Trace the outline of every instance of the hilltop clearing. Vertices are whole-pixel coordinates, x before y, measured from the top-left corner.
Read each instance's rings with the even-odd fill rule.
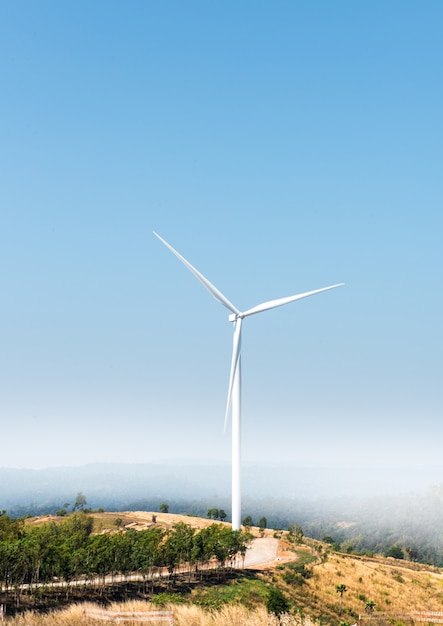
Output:
[[[161,528],[166,530],[171,529],[178,523],[184,523],[192,528],[201,529],[209,526],[214,523],[214,520],[191,516],[178,514],[142,511],[110,512],[88,512],[87,515],[94,520],[93,532],[99,532],[107,530],[126,529],[143,530],[154,527]],[[33,517],[26,519],[26,524],[37,525],[50,522],[61,523],[70,516],[47,515]],[[218,523],[230,528],[230,524],[227,523],[217,522]]]

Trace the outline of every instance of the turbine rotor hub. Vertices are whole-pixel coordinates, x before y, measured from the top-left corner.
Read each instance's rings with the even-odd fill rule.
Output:
[[[236,322],[238,318],[239,319],[243,319],[244,315],[241,313],[233,313],[228,316],[228,320],[231,322]]]

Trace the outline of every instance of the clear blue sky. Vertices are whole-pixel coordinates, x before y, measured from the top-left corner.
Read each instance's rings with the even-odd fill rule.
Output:
[[[0,373],[1,467],[39,467],[82,464],[97,461],[144,462],[176,459],[230,462],[230,440],[222,432],[232,335],[227,313],[152,234],[155,229],[195,265],[239,308],[342,281],[343,288],[248,319],[243,334],[244,463],[287,462],[294,464],[440,464],[443,432],[442,334],[443,136],[443,3],[435,1],[315,2],[95,1],[66,2],[18,0],[0,6]]]

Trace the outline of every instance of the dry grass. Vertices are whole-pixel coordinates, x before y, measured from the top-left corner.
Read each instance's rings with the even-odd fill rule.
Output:
[[[210,519],[187,515],[141,511],[127,511],[123,512],[94,512],[86,514],[94,520],[93,532],[98,533],[106,531],[115,531],[118,527],[116,523],[117,518],[121,521],[121,527],[129,527],[139,530],[143,530],[147,528],[158,527],[169,529],[173,528],[175,524],[181,522],[196,529],[201,529],[209,526],[215,523],[231,527],[231,523]],[[47,515],[26,519],[25,523],[29,525],[38,525],[50,522],[61,523],[67,520],[66,516]],[[251,527],[250,531],[252,535],[257,537],[261,536],[260,532],[258,527]],[[274,530],[270,529],[266,529],[263,536],[272,538]],[[154,516],[156,521],[153,521]]]
[[[160,527],[166,529],[172,529],[177,522],[182,522],[196,529],[204,528],[214,523],[214,520],[184,515],[153,512],[137,511],[128,511],[126,512],[100,512],[88,513],[87,515],[93,519],[93,533],[99,533],[109,531],[115,531],[120,527],[134,528],[136,530],[143,530],[154,527]],[[53,522],[59,524],[67,520],[66,516],[47,515],[27,519],[25,523],[32,526]],[[217,524],[224,524],[230,527],[230,524],[221,522],[217,519]],[[152,521],[155,517],[155,523]],[[119,525],[116,523],[119,519]]]
[[[273,615],[269,615],[263,607],[250,611],[240,606],[227,606],[218,611],[208,611],[194,605],[186,605],[182,606],[166,606],[165,610],[172,610],[174,614],[174,626],[314,626],[310,619],[283,615],[280,623]],[[111,622],[83,618],[83,610],[84,606],[92,607],[93,605],[75,605],[65,610],[54,612],[48,615],[40,615],[29,612],[7,621],[9,626],[101,626]],[[123,605],[113,605],[108,609],[117,611],[119,606],[124,611],[134,611],[147,612],[154,609],[148,602],[130,602]],[[161,622],[152,622],[152,626]],[[131,624],[130,620],[127,624]]]
[[[339,596],[335,587],[343,583],[348,588],[343,597],[343,611],[357,615],[364,612],[366,600],[371,600],[376,603],[376,611],[386,612],[443,611],[443,573],[435,568],[417,567],[415,564],[392,559],[371,559],[346,556],[332,553],[325,562],[316,564],[313,568],[313,576],[305,582],[307,597],[317,596],[322,605],[338,608]]]
[[[123,525],[136,525],[136,529],[141,529],[154,526],[152,520],[154,515],[156,520],[155,525],[167,529],[173,528],[176,523],[183,523],[195,529],[201,529],[209,526],[215,523],[223,525],[230,528],[231,524],[223,521],[203,518],[187,515],[153,512],[137,511],[130,511],[118,513],[96,513],[90,514],[96,524],[100,524],[104,527],[112,528],[116,518],[120,518]],[[249,531],[255,536],[261,536],[258,527],[252,527]],[[263,536],[271,537],[274,532],[270,529],[266,529]]]
[[[131,518],[133,522],[151,525],[152,523],[152,516],[155,515],[156,519],[156,524],[166,528],[171,528],[176,524],[180,522],[184,523],[194,528],[199,529],[212,525],[215,520],[184,515],[165,513],[156,513],[139,511],[122,513],[122,516],[126,516]],[[230,528],[231,524],[221,522],[217,520],[217,524],[224,524]]]
[[[268,614],[265,608],[261,607],[254,610],[248,610],[241,606],[235,605],[228,605],[217,611],[207,611],[195,606],[184,606],[176,608],[174,612],[175,622],[176,626],[278,626],[279,622],[275,616]],[[311,626],[310,620],[302,621],[300,618],[287,615],[282,622],[282,626]]]

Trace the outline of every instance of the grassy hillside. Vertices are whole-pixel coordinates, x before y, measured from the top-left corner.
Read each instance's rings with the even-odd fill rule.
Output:
[[[269,615],[265,608],[261,607],[253,610],[249,610],[241,606],[228,605],[217,611],[209,611],[194,605],[184,605],[167,607],[174,612],[174,626],[315,626],[308,617],[283,615],[280,621],[275,615]],[[10,626],[100,626],[119,622],[102,621],[85,617],[83,611],[85,605],[73,605],[67,609],[48,615],[37,615],[30,612],[14,618],[7,622]],[[154,626],[168,622],[141,622],[140,613],[146,613],[156,609],[143,602],[130,602],[123,605],[112,605],[108,608],[109,612],[116,612],[120,609],[126,611],[138,611],[138,621],[127,621],[126,624],[143,623],[150,623]],[[98,609],[98,605],[87,605],[87,608]]]
[[[293,545],[288,540],[287,533],[282,532],[280,539],[279,560],[255,570],[245,570],[228,576],[189,584],[186,576],[178,577],[169,585],[158,590],[143,607],[162,607],[172,605],[176,618],[176,624],[203,626],[230,624],[270,624],[266,617],[266,608],[271,590],[279,590],[288,603],[292,615],[298,617],[287,623],[296,624],[315,622],[325,624],[355,623],[360,615],[368,617],[366,609],[368,601],[374,603],[373,614],[389,613],[397,615],[418,611],[443,611],[443,571],[437,568],[392,558],[362,557],[335,552],[330,545],[306,538],[301,545]],[[184,522],[196,528],[201,528],[213,524],[212,520],[165,514],[141,512],[97,513],[92,515],[96,532],[123,526],[142,530],[152,525],[154,514],[156,523],[170,529],[178,522]],[[54,623],[80,626],[75,610],[71,609],[70,618],[67,613],[58,614],[58,621],[50,622],[51,617],[27,614],[12,621],[13,625],[48,626]],[[27,521],[30,524],[40,524],[46,520],[40,518]],[[345,585],[346,589],[342,595],[336,590],[339,585]],[[229,610],[238,612],[233,622],[233,615],[227,617]],[[266,530],[266,536],[272,536],[274,531]],[[258,529],[252,529],[253,534],[259,536]],[[397,617],[395,623],[400,623]]]
[[[398,614],[420,611],[443,611],[443,573],[438,569],[419,565],[401,560],[351,556],[326,550],[318,556],[316,561],[305,567],[309,572],[300,585],[296,578],[293,583],[287,572],[297,566],[289,563],[280,567],[270,577],[278,579],[279,585],[292,600],[296,606],[303,607],[306,612],[315,618],[327,617],[332,620],[353,622],[360,615],[366,615],[365,607],[368,600],[375,603],[374,615],[380,612]],[[340,595],[337,591],[338,585],[345,585],[347,590],[343,594],[342,614],[340,617]]]

